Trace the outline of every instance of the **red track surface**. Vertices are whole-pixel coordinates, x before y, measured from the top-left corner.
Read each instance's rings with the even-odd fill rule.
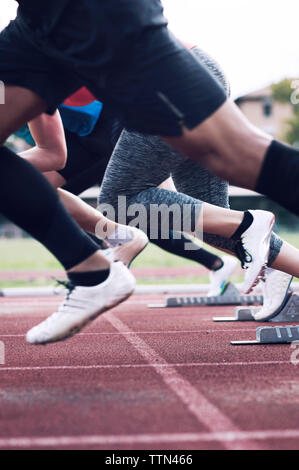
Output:
[[[256,323],[212,323],[212,316],[233,314],[232,308],[147,309],[147,302],[161,301],[161,297],[135,297],[97,320],[79,335],[63,343],[41,347],[26,346],[24,333],[52,312],[58,302],[57,298],[45,299],[0,299],[0,341],[5,343],[6,363],[0,366],[0,449],[82,449],[299,449],[299,367],[291,364],[291,354],[295,352],[289,345],[232,347],[229,342],[234,339],[255,339]]]

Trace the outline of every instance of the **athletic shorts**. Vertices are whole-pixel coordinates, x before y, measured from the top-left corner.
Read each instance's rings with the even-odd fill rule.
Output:
[[[94,95],[122,119],[127,129],[162,136],[181,136],[183,127],[194,128],[214,113],[227,99],[224,91],[205,66],[188,51],[168,30],[159,0],[106,0],[72,0],[62,13],[59,21],[47,29],[47,24],[30,23],[20,14],[0,35],[0,78],[4,83],[28,88],[44,99],[48,106],[48,112],[52,113],[66,98],[82,86],[86,86]]]
[[[66,180],[66,184],[63,189],[77,195],[95,185],[101,185],[106,169],[114,149],[123,129],[122,124],[118,121],[104,108],[98,121],[92,133],[85,137],[79,136],[65,129],[66,140],[68,156],[65,168],[58,173]]]

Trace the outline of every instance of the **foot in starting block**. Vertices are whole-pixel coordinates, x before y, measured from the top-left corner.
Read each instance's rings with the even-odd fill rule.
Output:
[[[268,320],[264,320],[263,322],[276,323],[282,323],[299,322],[299,295],[293,293],[289,295],[288,299],[285,305],[279,313],[273,317]],[[238,307],[235,311],[235,317],[218,317],[214,318],[214,322],[225,322],[256,321],[253,314],[258,311],[262,307],[250,307],[246,308],[242,307]]]
[[[228,306],[247,305],[245,306],[261,305],[263,302],[263,297],[254,295],[240,295],[239,291],[235,285],[231,283],[228,283],[226,288],[221,296],[211,297],[203,296],[205,297],[173,297],[167,298],[165,304],[152,304],[148,306],[151,308],[167,308],[190,307],[219,306]]]
[[[256,340],[250,341],[232,341],[231,344],[234,345],[250,345],[283,344],[289,344],[296,341],[299,341],[299,325],[295,326],[289,326],[261,327],[257,328],[256,333]]]

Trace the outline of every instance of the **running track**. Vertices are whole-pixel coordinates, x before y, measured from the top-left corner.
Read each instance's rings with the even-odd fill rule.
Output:
[[[174,449],[299,449],[299,367],[291,364],[291,355],[295,351],[288,345],[272,346],[234,347],[229,345],[232,339],[254,339],[256,324],[216,324],[212,322],[212,316],[232,314],[232,308],[147,309],[147,303],[162,301],[160,296],[136,296],[97,320],[80,334],[64,343],[42,347],[26,346],[24,333],[52,312],[58,303],[57,298],[41,299],[0,299],[0,339],[5,345],[5,365],[0,365],[0,449],[103,449],[107,450]]]

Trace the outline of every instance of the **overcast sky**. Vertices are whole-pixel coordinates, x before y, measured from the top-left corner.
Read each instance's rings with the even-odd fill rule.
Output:
[[[214,55],[222,65],[231,81],[234,97],[288,76],[299,79],[299,43],[298,39],[299,25],[299,0],[293,0],[163,0],[166,15],[169,19],[171,30],[181,38],[198,45]],[[4,26],[15,15],[16,3],[12,0],[0,0],[0,27]]]

